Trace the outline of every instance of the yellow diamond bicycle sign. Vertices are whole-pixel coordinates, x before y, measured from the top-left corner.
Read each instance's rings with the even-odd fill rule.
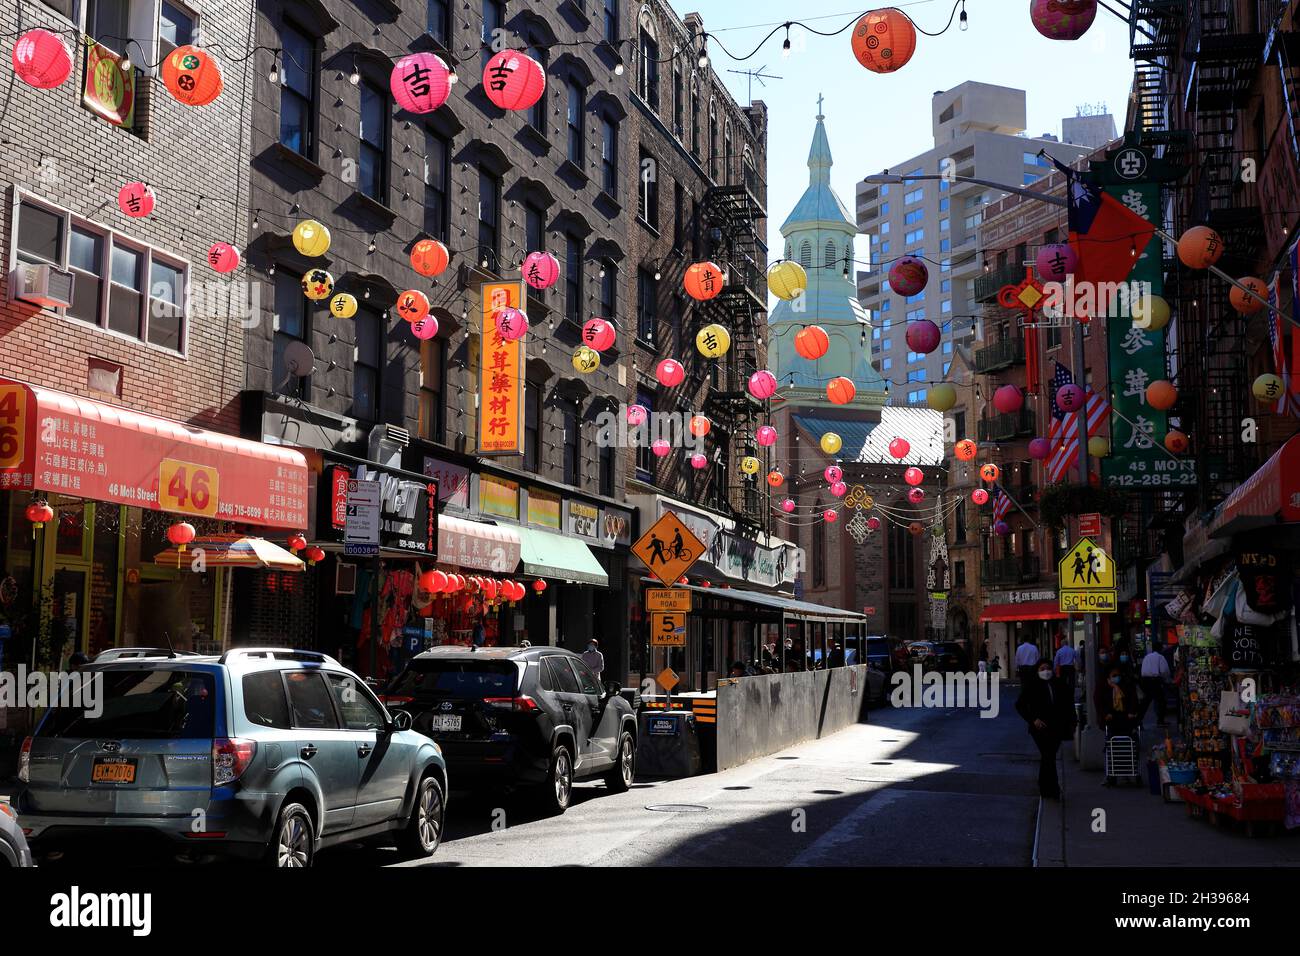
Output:
[[[1085,537],[1080,539],[1073,548],[1062,557],[1058,567],[1059,607],[1062,612],[1085,613],[1114,613],[1118,608],[1114,563],[1101,547]]]

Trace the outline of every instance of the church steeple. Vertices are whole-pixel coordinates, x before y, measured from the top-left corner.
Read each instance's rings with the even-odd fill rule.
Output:
[[[817,122],[807,164],[810,171],[810,186],[829,186],[830,169],[834,165],[824,124],[825,117],[822,113],[823,98],[819,93]]]

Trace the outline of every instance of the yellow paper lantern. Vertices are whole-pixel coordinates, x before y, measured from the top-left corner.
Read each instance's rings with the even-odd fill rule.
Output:
[[[573,355],[572,362],[574,368],[581,374],[590,374],[599,368],[601,360],[598,352],[586,345],[577,347]]]
[[[785,260],[774,264],[768,269],[767,278],[769,291],[778,298],[788,301],[803,293],[807,288],[807,273],[797,261]]]
[[[955,406],[957,399],[956,391],[952,384],[941,383],[932,387],[927,394],[927,402],[932,409],[942,412],[946,412]]]
[[[330,305],[330,313],[339,318],[353,318],[358,310],[358,300],[353,296],[346,293],[339,293],[332,298]]]
[[[1089,438],[1087,446],[1089,456],[1096,458],[1104,458],[1108,456],[1110,452],[1110,442],[1104,436],[1094,436]]]
[[[753,475],[757,473],[760,467],[760,462],[756,457],[750,456],[744,456],[740,463],[740,468],[743,473],[747,475]]]
[[[719,358],[727,352],[731,343],[730,333],[721,325],[716,323],[705,326],[698,331],[696,338],[697,350],[706,357],[714,359]]]
[[[331,273],[322,269],[313,269],[305,273],[302,279],[301,284],[304,294],[308,298],[315,301],[323,300],[329,297],[333,291],[334,279]]]
[[[827,432],[821,436],[820,443],[820,447],[825,454],[834,455],[838,453],[844,445],[841,436],[833,432]]]
[[[1157,331],[1166,327],[1170,318],[1170,307],[1167,301],[1161,296],[1152,294],[1143,296],[1133,303],[1131,310],[1131,315],[1135,326],[1145,330]]]
[[[299,253],[308,257],[317,257],[325,254],[331,246],[331,236],[328,228],[320,222],[313,220],[304,220],[295,227],[292,234],[293,244]]]
[[[1262,402],[1275,402],[1282,395],[1285,388],[1285,382],[1278,376],[1271,373],[1265,373],[1257,377],[1252,384],[1252,391],[1256,399]]]

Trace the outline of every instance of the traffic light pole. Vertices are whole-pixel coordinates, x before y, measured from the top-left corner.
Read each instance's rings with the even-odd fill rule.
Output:
[[[1098,633],[1096,613],[1083,613],[1085,643],[1084,650],[1086,665],[1081,683],[1085,701],[1086,725],[1080,731],[1077,757],[1083,769],[1092,770],[1102,768],[1104,747],[1104,733],[1100,727],[1095,708],[1095,694],[1091,692],[1098,678],[1097,637]],[[1077,415],[1078,443],[1079,484],[1086,489],[1089,485],[1088,419],[1086,391],[1083,407]],[[1083,387],[1086,362],[1083,323],[1075,321],[1073,332],[1073,361],[1076,383]],[[1076,516],[1074,539],[1080,538]]]

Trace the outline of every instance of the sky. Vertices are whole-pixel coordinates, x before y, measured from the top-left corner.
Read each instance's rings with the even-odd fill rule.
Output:
[[[736,63],[715,43],[709,44],[712,63],[741,105],[749,103],[749,78],[726,71],[760,68],[783,79],[753,84],[753,98],[763,100],[769,108],[768,161],[769,259],[780,257],[779,227],[807,185],[807,158],[820,94],[825,96],[824,112],[833,156],[832,185],[852,212],[857,180],[932,148],[930,101],[932,94],[970,80],[1027,90],[1028,135],[1060,134],[1061,118],[1075,116],[1079,106],[1105,103],[1122,131],[1132,73],[1127,24],[1100,8],[1091,29],[1078,41],[1053,41],[1038,34],[1029,20],[1029,0],[965,0],[970,29],[960,32],[955,16],[951,30],[939,37],[918,36],[916,52],[905,66],[891,75],[877,75],[861,67],[853,56],[849,29],[835,37],[821,37],[791,27],[792,55],[782,58],[782,29],[750,59]],[[672,0],[679,16],[696,10],[703,17],[705,30],[739,58],[749,53],[773,27],[795,17],[826,33],[847,25],[869,7],[854,8],[843,0],[743,0]],[[944,27],[954,0],[922,0],[894,4],[907,12],[921,29],[936,32]],[[858,259],[865,259],[865,239],[859,238]]]

